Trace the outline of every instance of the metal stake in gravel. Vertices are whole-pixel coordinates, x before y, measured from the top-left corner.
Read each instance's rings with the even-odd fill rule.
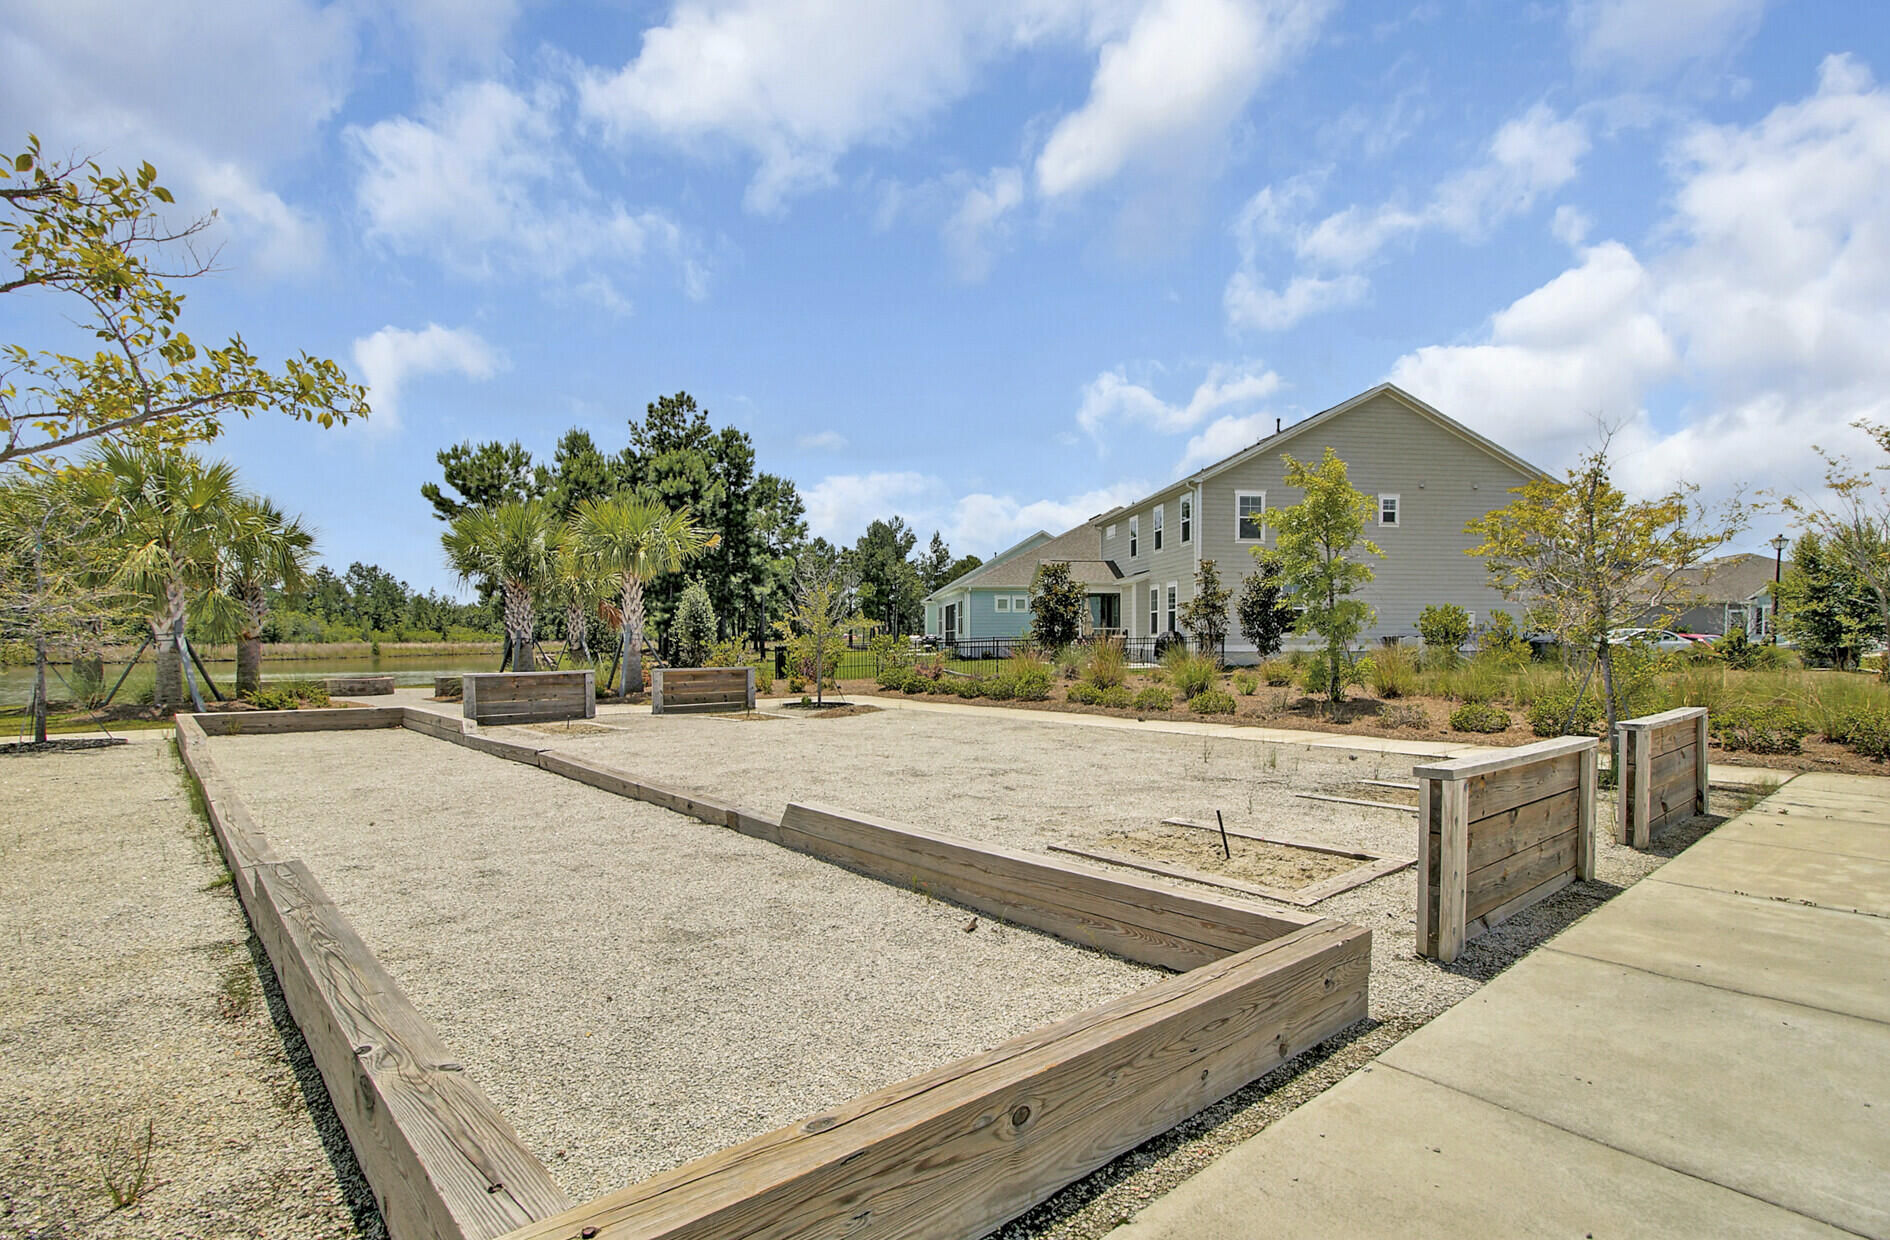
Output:
[[[1221,811],[1217,809],[1216,813],[1217,821],[1223,843],[1224,859],[1231,860],[1231,850]]]

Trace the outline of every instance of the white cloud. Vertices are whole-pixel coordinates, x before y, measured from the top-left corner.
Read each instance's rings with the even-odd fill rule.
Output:
[[[105,167],[152,162],[184,212],[220,211],[210,242],[229,245],[225,264],[268,274],[311,269],[319,262],[323,233],[312,217],[268,187],[270,171],[303,158],[348,94],[354,69],[356,29],[349,7],[290,0],[185,0],[159,5],[126,5],[97,0],[16,0],[0,25],[0,116],[31,117],[49,155],[73,152],[96,156]]]
[[[1001,167],[992,170],[989,176],[967,190],[958,208],[946,222],[942,234],[960,279],[971,282],[983,279],[991,270],[993,244],[1002,234],[1006,217],[1023,202],[1024,184],[1022,173],[1017,168]]]
[[[797,447],[803,451],[826,452],[843,452],[848,446],[849,440],[838,431],[830,429],[798,436],[796,440]]]
[[[1091,517],[1147,493],[1147,484],[1135,479],[1058,500],[1044,499],[1027,501],[982,491],[956,496],[942,479],[916,471],[829,475],[802,491],[810,533],[841,545],[851,545],[873,520],[899,516],[923,538],[938,529],[955,552],[990,555],[1041,529],[1058,534]]]
[[[1147,494],[1147,485],[1135,480],[1061,499],[1021,502],[1012,497],[980,493],[966,495],[954,502],[946,525],[948,542],[959,551],[987,548],[998,552],[1040,529],[1057,535],[1101,513]]]
[[[1217,419],[1191,438],[1175,467],[1175,473],[1184,475],[1231,455],[1274,433],[1277,423],[1275,415],[1262,412],[1242,416],[1228,415]]]
[[[1200,159],[1203,145],[1218,145],[1228,127],[1267,80],[1310,45],[1331,6],[1326,0],[1151,0],[1121,38],[1102,46],[1088,101],[1058,122],[1037,159],[1035,173],[1039,192],[1050,198],[1080,193],[1110,179],[1135,162],[1171,170],[1179,159],[1192,166]]]
[[[1570,9],[1568,24],[1577,63],[1590,71],[1617,73],[1634,80],[1649,80],[1692,62],[1717,60],[1744,44],[1758,27],[1766,0],[1608,0],[1575,0]]]
[[[504,354],[468,328],[445,328],[435,323],[430,323],[418,332],[389,325],[353,342],[353,357],[358,379],[366,385],[372,414],[366,425],[371,432],[383,433],[397,429],[400,424],[399,402],[406,382],[412,377],[452,372],[476,380],[486,380],[509,364]]]
[[[1585,125],[1538,104],[1500,126],[1487,145],[1485,159],[1445,180],[1420,207],[1409,207],[1392,200],[1373,206],[1352,205],[1309,224],[1300,218],[1317,193],[1317,179],[1303,176],[1259,191],[1245,205],[1233,228],[1241,260],[1224,291],[1224,304],[1232,327],[1263,331],[1282,330],[1316,313],[1356,303],[1369,293],[1369,282],[1362,273],[1389,244],[1435,228],[1474,241],[1503,221],[1531,210],[1541,198],[1573,180],[1591,144]],[[1290,253],[1300,269],[1276,289],[1264,271],[1266,253],[1281,250]]]
[[[1184,405],[1167,403],[1147,387],[1130,381],[1123,367],[1101,373],[1085,386],[1077,416],[1078,425],[1094,438],[1109,423],[1124,424],[1143,431],[1171,434],[1191,429],[1209,417],[1233,406],[1249,405],[1275,393],[1281,385],[1278,375],[1255,361],[1234,366],[1218,365],[1212,367]]]
[[[1421,349],[1398,360],[1391,378],[1517,450],[1553,463],[1592,434],[1594,418],[1626,424],[1621,439],[1630,480],[1651,488],[1685,476],[1723,494],[1758,476],[1775,486],[1816,488],[1820,474],[1812,444],[1841,449],[1862,442],[1847,425],[1857,417],[1890,418],[1890,241],[1890,92],[1876,88],[1862,65],[1846,56],[1825,61],[1816,94],[1778,107],[1751,126],[1699,126],[1676,143],[1670,162],[1677,184],[1658,248],[1641,258],[1613,240],[1581,250],[1579,264],[1497,314],[1482,343]]]
[[[372,237],[401,253],[426,253],[461,276],[482,277],[501,272],[558,281],[574,275],[571,291],[618,310],[628,308],[609,274],[637,267],[653,253],[677,264],[686,293],[695,298],[706,293],[706,275],[681,227],[660,211],[635,212],[594,192],[562,145],[560,93],[544,84],[525,94],[495,81],[462,85],[415,117],[395,117],[345,131],[358,165],[356,196]]]
[[[801,491],[810,534],[849,546],[872,520],[897,515],[906,516],[910,525],[918,514],[938,512],[944,498],[945,486],[939,479],[914,471],[829,475]]]

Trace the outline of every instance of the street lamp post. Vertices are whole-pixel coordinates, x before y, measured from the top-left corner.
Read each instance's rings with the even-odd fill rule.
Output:
[[[1775,552],[1775,587],[1772,595],[1771,615],[1769,627],[1769,644],[1776,646],[1777,642],[1778,608],[1778,588],[1782,578],[1782,552],[1788,544],[1788,538],[1781,533],[1769,541]]]

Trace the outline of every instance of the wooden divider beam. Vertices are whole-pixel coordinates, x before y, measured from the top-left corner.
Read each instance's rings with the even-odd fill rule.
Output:
[[[729,668],[656,668],[651,675],[651,705],[653,714],[711,711],[753,710],[755,706],[755,669],[750,666]]]
[[[1709,722],[1706,707],[1687,707],[1617,723],[1616,746],[1617,786],[1617,839],[1626,846],[1647,849],[1659,828],[1708,810]]]
[[[1447,963],[1456,959],[1469,939],[1558,891],[1577,878],[1592,878],[1597,742],[1589,738],[1559,738],[1500,753],[1416,766],[1413,771],[1420,784],[1417,950]]]
[[[395,689],[393,676],[389,675],[366,676],[325,678],[325,686],[330,696],[364,696],[391,695]]]
[[[401,727],[404,720],[404,708],[396,706],[260,711],[230,711],[176,716],[181,733],[184,719],[190,719],[203,734],[220,736],[276,734]]]
[[[728,1237],[848,1236],[850,1240],[974,1240],[1118,1155],[1186,1118],[1365,1016],[1371,932],[1359,927],[1325,921],[1159,983],[959,1062],[853,1100],[834,1110],[704,1158],[521,1230],[510,1240],[723,1240]]]
[[[595,671],[587,670],[510,673],[474,673],[462,675],[462,717],[479,724],[505,724],[595,718]]]

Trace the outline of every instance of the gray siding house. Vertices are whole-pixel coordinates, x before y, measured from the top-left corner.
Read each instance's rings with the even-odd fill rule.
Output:
[[[1102,560],[1118,568],[1118,607],[1131,639],[1180,630],[1179,611],[1190,600],[1200,560],[1215,560],[1224,585],[1238,595],[1240,584],[1256,567],[1251,552],[1273,545],[1266,514],[1299,502],[1302,493],[1285,485],[1284,455],[1316,463],[1329,445],[1347,464],[1352,485],[1376,498],[1366,533],[1385,554],[1372,562],[1377,577],[1360,594],[1377,612],[1364,640],[1415,639],[1418,614],[1428,604],[1457,603],[1481,625],[1493,609],[1509,606],[1488,584],[1483,562],[1465,553],[1474,542],[1464,529],[1469,522],[1512,501],[1511,490],[1542,474],[1539,469],[1391,384],[1382,384],[1166,486],[1148,497],[1093,518]],[[1227,655],[1230,662],[1251,661],[1254,652],[1230,616]]]
[[[1101,558],[1097,530],[1087,523],[1054,537],[1041,530],[961,577],[939,588],[925,598],[925,633],[931,637],[966,642],[1021,638],[1031,626],[1030,588],[1038,565],[1050,560],[1070,563],[1072,578],[1090,588],[1091,628],[1120,629],[1117,613],[1120,569]]]

